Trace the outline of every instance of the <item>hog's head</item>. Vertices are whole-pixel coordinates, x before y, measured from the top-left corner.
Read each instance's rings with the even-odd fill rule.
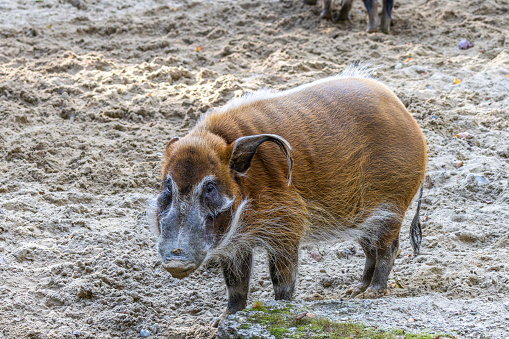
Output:
[[[292,167],[291,148],[288,142],[280,136],[268,134],[241,137],[229,144],[222,138],[209,132],[194,132],[181,139],[174,138],[167,144],[162,174],[160,192],[153,206],[152,229],[158,238],[157,247],[162,258],[163,266],[174,278],[184,278],[197,269],[217,248],[227,248],[224,243],[229,240],[245,204],[236,178],[247,171],[259,146],[267,140],[276,143],[287,157],[289,174]]]

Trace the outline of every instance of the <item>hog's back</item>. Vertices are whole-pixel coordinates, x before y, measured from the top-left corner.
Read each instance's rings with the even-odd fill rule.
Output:
[[[231,107],[210,116],[207,123],[209,130],[220,135],[230,143],[242,136],[260,134],[277,134],[286,139],[293,148],[294,167],[292,173],[292,186],[287,188],[287,168],[285,159],[277,146],[271,143],[263,143],[253,159],[251,167],[243,179],[245,192],[250,198],[273,194],[275,199],[278,193],[289,189],[299,194],[305,201],[322,206],[340,218],[352,218],[360,212],[389,202],[405,212],[422,181],[426,164],[426,148],[423,134],[419,126],[397,97],[384,85],[372,79],[349,78],[324,81],[281,93],[255,94],[255,97],[242,99]]]

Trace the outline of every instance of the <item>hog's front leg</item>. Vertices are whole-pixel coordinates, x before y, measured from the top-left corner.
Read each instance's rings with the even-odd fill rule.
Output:
[[[246,308],[247,298],[249,287],[250,276],[252,264],[252,252],[244,252],[243,254],[233,259],[223,259],[221,262],[224,277],[228,293],[228,305],[227,309],[230,314]]]
[[[273,253],[269,253],[269,269],[274,290],[276,300],[291,300],[294,292],[298,269],[299,244],[292,244],[286,243],[284,250]]]
[[[210,325],[217,328],[229,315],[246,308],[252,262],[252,251],[242,253],[239,257],[233,258],[225,258],[221,260],[221,265],[228,293],[228,303],[227,307],[220,316]]]

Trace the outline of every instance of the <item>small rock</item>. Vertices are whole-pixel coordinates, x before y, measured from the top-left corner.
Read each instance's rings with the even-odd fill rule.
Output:
[[[318,250],[314,250],[310,252],[310,256],[316,261],[319,262],[321,259],[321,255]]]
[[[340,259],[344,258],[347,260],[351,257],[349,256],[354,256],[357,252],[355,246],[351,245],[349,246],[343,246],[336,251],[336,255],[338,259]]]
[[[465,139],[470,139],[474,136],[473,135],[467,132],[463,132],[456,134],[457,139],[458,138]]]
[[[453,165],[455,168],[459,168],[463,166],[464,165],[463,161],[458,160],[453,162]]]
[[[79,298],[84,299],[92,299],[92,298],[94,295],[91,286],[79,286],[77,294]]]
[[[394,68],[397,69],[401,69],[403,66],[403,64],[401,63],[397,63],[399,64],[396,64]]]
[[[321,282],[321,285],[325,288],[331,287],[334,282],[334,280],[330,277],[324,277],[326,278],[322,278],[320,284]]]
[[[299,313],[296,317],[296,320],[299,320],[305,317],[306,317],[307,313],[308,312],[301,312],[303,313]]]
[[[150,336],[151,333],[149,333],[151,332],[145,329],[141,329],[140,334],[141,337],[146,337]]]
[[[460,41],[458,45],[460,50],[466,50],[470,48],[474,47],[473,43],[470,42],[465,39],[464,39]]]
[[[79,0],[66,0],[66,2],[79,9],[83,7],[82,4],[83,3]]]
[[[489,179],[488,179],[484,177],[479,175],[475,175],[475,177],[474,177],[476,182],[480,185],[484,185],[489,183],[490,182]]]
[[[76,336],[80,336],[81,335],[81,331],[77,330],[73,330],[73,335]]]
[[[480,240],[478,235],[475,234],[471,232],[462,231],[464,232],[456,232],[455,234],[458,238],[459,240],[464,242],[467,243],[474,243]]]
[[[415,319],[413,318],[409,318],[408,321],[408,323],[414,323],[415,321]]]
[[[468,184],[472,184],[475,183],[478,185],[485,185],[489,183],[490,182],[489,179],[486,178],[480,175],[476,175],[476,174],[471,173],[467,175],[468,176],[464,179],[464,183]]]

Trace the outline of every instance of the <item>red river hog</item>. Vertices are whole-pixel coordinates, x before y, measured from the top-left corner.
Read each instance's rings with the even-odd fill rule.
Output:
[[[353,69],[347,72],[281,92],[262,90],[234,99],[224,107],[204,116],[185,137],[171,139],[166,146],[160,192],[152,207],[151,225],[158,238],[157,245],[164,267],[174,278],[185,278],[212,257],[221,264],[228,293],[228,312],[233,313],[246,307],[254,248],[261,247],[267,251],[269,268],[276,300],[292,298],[297,277],[299,246],[303,240],[328,240],[346,235],[357,239],[366,256],[364,270],[360,283],[346,292],[347,296],[365,298],[379,297],[387,292],[387,280],[399,248],[399,235],[404,215],[422,183],[426,166],[426,142],[420,127],[398,98],[387,86],[371,78],[361,69]],[[421,237],[418,209],[410,230],[414,251],[418,253]]]

